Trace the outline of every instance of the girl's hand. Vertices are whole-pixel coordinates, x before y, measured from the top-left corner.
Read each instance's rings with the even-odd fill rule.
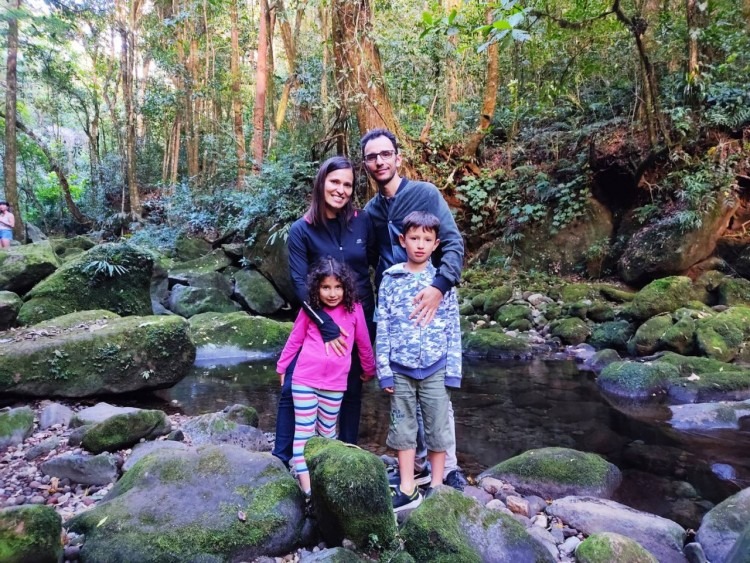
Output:
[[[367,382],[371,381],[374,377],[374,374],[362,374],[360,377],[361,381],[363,382]]]
[[[285,373],[278,373],[280,382],[280,386],[284,387],[283,386],[285,379]]]
[[[337,356],[345,356],[348,348],[348,344],[345,339],[350,335],[342,328],[340,329],[341,335],[337,338],[325,343],[325,348],[327,357],[329,354],[329,350],[332,349]]]
[[[384,392],[388,394],[393,394],[394,392],[394,388],[392,387],[387,387],[383,389]]]

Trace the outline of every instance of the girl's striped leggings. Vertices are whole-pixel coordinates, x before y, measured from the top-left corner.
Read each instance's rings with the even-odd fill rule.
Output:
[[[307,441],[316,434],[329,438],[336,438],[336,424],[344,391],[327,391],[293,383],[292,389],[295,417],[295,427],[292,463],[297,474],[309,472],[304,457],[304,448]]]

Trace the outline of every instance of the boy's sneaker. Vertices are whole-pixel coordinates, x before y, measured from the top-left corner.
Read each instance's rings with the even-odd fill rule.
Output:
[[[396,513],[408,509],[412,509],[418,507],[422,501],[422,496],[418,489],[415,485],[413,492],[409,494],[404,493],[398,485],[396,488],[391,490],[393,510]]]
[[[414,481],[417,486],[429,485],[431,481],[431,472],[426,468],[421,471],[414,474]],[[400,476],[397,466],[392,472],[388,472],[389,486],[393,488],[399,486],[401,481]]]
[[[455,469],[449,473],[444,480],[444,484],[449,486],[459,491],[463,491],[468,484],[467,480],[460,469]]]

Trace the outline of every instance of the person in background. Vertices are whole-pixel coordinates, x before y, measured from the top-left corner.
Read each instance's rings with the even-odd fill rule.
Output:
[[[15,217],[9,210],[9,204],[5,201],[0,201],[0,248],[9,248],[10,244],[13,239],[13,230],[15,226]]]

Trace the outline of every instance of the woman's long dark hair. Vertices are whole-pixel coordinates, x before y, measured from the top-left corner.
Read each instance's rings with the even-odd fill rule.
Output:
[[[320,298],[320,286],[325,278],[331,276],[337,279],[343,285],[343,298],[342,303],[347,311],[352,314],[357,298],[356,287],[353,274],[347,266],[330,257],[318,260],[313,266],[308,275],[307,281],[309,302],[312,308],[317,309],[321,309],[324,305]]]
[[[351,169],[354,176],[354,168],[351,162],[348,158],[341,156],[335,156],[328,159],[320,166],[313,183],[312,196],[310,207],[305,214],[305,217],[312,226],[325,226],[327,218],[325,212],[325,196],[324,191],[326,178],[332,172],[343,169]],[[354,215],[354,209],[351,197],[339,213],[342,215],[346,225],[349,225]]]

